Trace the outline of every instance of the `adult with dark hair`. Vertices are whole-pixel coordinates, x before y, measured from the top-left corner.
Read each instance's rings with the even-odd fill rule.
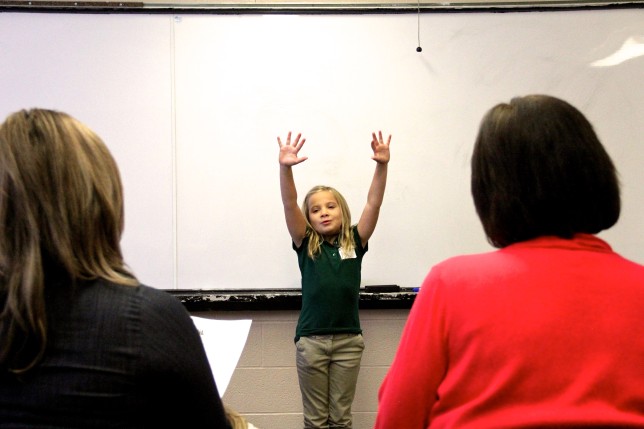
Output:
[[[83,124],[64,113],[41,109],[19,111],[10,115],[0,128],[0,428],[156,428],[161,427],[230,428],[200,337],[188,313],[178,300],[165,292],[141,285],[127,268],[122,256],[120,242],[123,226],[123,193],[117,166],[108,149],[98,136]]]
[[[483,119],[473,152],[471,186],[475,206],[489,241],[499,250],[451,258],[431,268],[413,305],[392,365],[380,389],[376,428],[478,428],[617,427],[644,428],[644,270],[644,266],[623,258],[595,234],[616,224],[620,210],[619,184],[615,167],[587,119],[577,109],[566,102],[550,96],[536,95],[517,98],[492,108]]]

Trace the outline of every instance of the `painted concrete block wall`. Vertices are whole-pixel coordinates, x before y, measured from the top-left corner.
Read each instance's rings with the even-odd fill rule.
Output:
[[[299,311],[250,311],[246,312],[220,312],[192,313],[197,316],[227,320],[236,319],[253,319],[247,343],[223,399],[225,403],[235,409],[260,429],[302,429],[302,408],[295,364],[295,348],[293,340]],[[354,429],[369,429],[373,427],[377,409],[377,392],[394,356],[409,310],[361,310],[361,320],[366,346],[363,356],[357,391],[353,406]]]

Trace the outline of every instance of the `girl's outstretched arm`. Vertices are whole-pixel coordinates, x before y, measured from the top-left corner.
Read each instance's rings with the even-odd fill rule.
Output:
[[[291,132],[289,132],[284,144],[278,136],[277,138],[280,149],[279,155],[280,173],[280,187],[287,228],[295,245],[299,247],[305,237],[307,222],[297,203],[297,192],[294,181],[292,166],[305,161],[308,157],[299,157],[298,153],[305,142],[306,138],[301,138],[301,134],[298,134],[293,142],[291,142]]]
[[[368,193],[367,202],[361,216],[357,227],[363,246],[366,246],[367,242],[373,233],[377,223],[381,206],[383,201],[387,178],[387,165],[390,159],[390,152],[389,148],[391,139],[391,135],[384,141],[381,130],[376,137],[376,133],[372,133],[372,138],[371,145],[373,152],[372,159],[377,162],[371,185]]]

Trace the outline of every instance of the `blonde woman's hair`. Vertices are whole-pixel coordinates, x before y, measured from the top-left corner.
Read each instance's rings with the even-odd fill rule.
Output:
[[[56,278],[75,284],[79,281],[101,278],[125,285],[134,285],[138,283],[126,267],[121,253],[120,242],[124,224],[122,187],[117,166],[107,147],[93,131],[65,113],[41,109],[19,111],[10,115],[0,127],[0,339],[0,368],[18,374],[32,369],[42,358],[47,342],[47,317],[45,303],[45,289],[57,286],[49,280]]]
[[[321,251],[321,245],[324,240],[320,234],[312,228],[309,216],[309,204],[310,198],[313,194],[324,191],[330,192],[334,197],[338,203],[342,214],[342,221],[341,230],[338,237],[338,244],[344,253],[348,254],[355,249],[355,241],[351,229],[351,214],[347,203],[344,197],[335,189],[330,186],[319,185],[312,188],[306,195],[301,208],[307,222],[307,235],[309,238],[309,242],[307,251],[309,256],[314,259],[318,256]]]

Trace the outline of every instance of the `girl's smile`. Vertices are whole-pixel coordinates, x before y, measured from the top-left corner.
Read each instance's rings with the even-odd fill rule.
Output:
[[[310,196],[309,205],[308,211],[309,217],[309,221],[313,229],[321,235],[328,241],[333,241],[340,231],[342,224],[342,212],[336,199],[330,191],[321,191]]]

